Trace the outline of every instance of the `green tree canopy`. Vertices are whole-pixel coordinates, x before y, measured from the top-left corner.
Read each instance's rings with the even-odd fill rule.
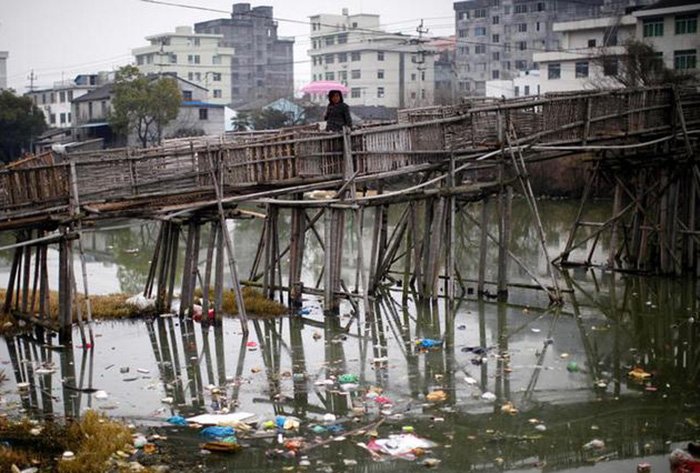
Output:
[[[182,98],[175,79],[171,77],[149,77],[144,75],[134,66],[125,66],[117,71],[112,102],[112,112],[109,118],[110,125],[115,132],[123,136],[128,136],[131,131],[135,133],[143,147],[160,143],[162,138],[162,130],[168,123],[176,118],[181,104]]]
[[[0,161],[6,163],[20,157],[23,151],[30,151],[30,143],[46,130],[47,126],[43,112],[35,105],[30,97],[26,96],[22,97],[15,95],[13,91],[5,90],[0,93]]]

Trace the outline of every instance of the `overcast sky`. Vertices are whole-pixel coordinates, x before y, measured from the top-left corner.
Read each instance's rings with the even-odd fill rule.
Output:
[[[74,78],[77,74],[111,70],[132,62],[131,49],[147,45],[144,38],[150,35],[174,31],[175,27],[212,19],[229,17],[233,1],[215,0],[163,0],[167,2],[206,8],[220,11],[206,11],[146,2],[142,0],[0,0],[0,51],[9,51],[7,66],[8,86],[22,93],[29,87],[31,71],[34,71],[34,87],[49,87],[56,81]],[[363,13],[379,14],[383,29],[413,34],[422,18],[430,31],[429,35],[454,35],[453,2],[449,0],[353,0],[321,2],[317,0],[268,0],[259,2],[248,2],[253,6],[272,5],[279,24],[278,31],[279,36],[295,37],[296,43],[294,53],[296,87],[310,80],[310,66],[306,52],[309,47],[309,32],[308,17],[320,13],[341,14],[342,8],[348,8],[350,14]]]

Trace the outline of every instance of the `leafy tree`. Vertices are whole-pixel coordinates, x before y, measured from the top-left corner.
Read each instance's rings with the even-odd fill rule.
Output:
[[[43,112],[35,105],[30,97],[26,96],[22,97],[15,95],[13,91],[5,90],[0,93],[0,162],[7,163],[16,158],[20,157],[23,151],[29,150],[31,142],[46,130],[47,126]]]
[[[693,79],[693,75],[681,73],[666,67],[655,49],[650,44],[632,39],[625,43],[625,53],[619,57],[604,53],[597,61],[606,71],[612,71],[607,75],[626,87],[637,87],[670,84],[679,84],[687,82]],[[612,67],[617,61],[617,71]]]
[[[257,111],[252,114],[252,125],[255,130],[277,129],[286,126],[292,125],[293,123],[289,116],[284,112],[277,110],[268,108]]]
[[[182,98],[175,79],[171,77],[151,77],[143,75],[135,66],[124,66],[117,72],[114,87],[114,97],[112,101],[112,112],[109,118],[109,123],[115,133],[126,136],[132,131],[136,133],[141,144],[144,148],[151,144],[160,144],[162,137],[162,133],[164,126],[177,117]]]
[[[246,131],[251,130],[253,126],[252,121],[251,115],[246,112],[238,112],[236,116],[231,119],[232,126],[234,131]]]

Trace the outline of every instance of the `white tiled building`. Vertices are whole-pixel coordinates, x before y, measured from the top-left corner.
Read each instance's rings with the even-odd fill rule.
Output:
[[[528,71],[520,71],[518,76],[510,80],[494,80],[486,81],[485,86],[486,97],[505,98],[509,98],[535,96],[540,94],[540,71],[536,69]]]
[[[533,54],[533,59],[540,67],[541,93],[575,90],[584,90],[600,88],[621,87],[622,85],[610,76],[617,74],[617,61],[616,57],[625,53],[624,43],[635,36],[636,20],[634,16],[627,15],[619,17],[610,17],[557,23],[553,24],[553,30],[562,34],[561,51],[538,52]],[[602,60],[601,56],[608,56],[608,60]]]
[[[700,48],[700,35],[698,29],[698,17],[700,13],[700,2],[690,2],[686,0],[664,0],[637,11],[632,14],[638,21],[636,27],[636,37],[652,45],[657,52],[661,54],[666,67],[681,72],[689,72],[698,75],[698,52]]]
[[[147,37],[150,45],[132,50],[138,68],[145,74],[170,73],[201,86],[209,91],[206,101],[217,104],[227,104],[231,102],[231,64],[235,49],[221,46],[223,35],[217,34],[195,34],[190,26],[179,26],[174,33],[164,33]]]
[[[45,88],[32,90],[26,93],[27,96],[31,97],[37,107],[43,111],[48,125],[52,128],[71,128],[74,122],[72,112],[72,101],[86,94],[113,79],[115,74],[107,72],[102,72],[98,74],[86,74],[78,75],[75,79],[55,82],[51,88]]]
[[[311,76],[313,81],[327,80],[341,82],[350,89],[345,101],[350,105],[364,105],[406,108],[433,104],[434,84],[434,56],[424,44],[413,44],[409,37],[399,34],[391,34],[379,30],[379,15],[365,14],[349,15],[346,9],[341,15],[323,14],[310,16],[312,48],[307,52],[311,58]],[[317,103],[327,103],[326,95],[315,95],[310,98]]]

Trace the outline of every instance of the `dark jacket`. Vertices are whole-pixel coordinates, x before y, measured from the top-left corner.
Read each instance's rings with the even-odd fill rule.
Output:
[[[343,126],[352,127],[352,121],[349,106],[342,101],[342,94],[340,94],[341,100],[337,104],[329,103],[323,119],[327,122],[326,131],[333,131],[337,132],[342,131]]]

